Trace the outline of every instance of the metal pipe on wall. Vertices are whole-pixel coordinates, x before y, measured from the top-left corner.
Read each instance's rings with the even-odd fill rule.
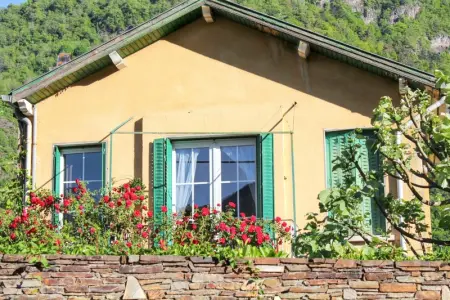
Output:
[[[26,152],[25,171],[24,188],[24,192],[22,202],[24,208],[26,204],[27,188],[28,177],[30,176],[31,159],[32,149],[31,137],[32,139],[32,126],[33,128],[31,121],[27,118],[25,117],[18,120],[26,125]]]
[[[32,189],[34,190],[36,187],[36,171],[37,151],[37,118],[38,114],[37,109],[37,105],[33,105],[33,123],[32,146],[32,154],[31,152],[32,158],[32,165],[31,169],[32,175]]]

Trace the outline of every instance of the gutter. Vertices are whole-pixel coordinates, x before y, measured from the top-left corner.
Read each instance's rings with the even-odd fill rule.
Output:
[[[19,122],[23,122],[26,126],[27,127],[26,132],[26,152],[25,173],[25,177],[23,185],[24,185],[24,191],[22,199],[23,209],[26,205],[26,200],[28,189],[27,185],[30,174],[32,147],[31,139],[32,135],[32,126],[33,128],[31,121],[26,117],[22,117],[24,118],[19,119]]]

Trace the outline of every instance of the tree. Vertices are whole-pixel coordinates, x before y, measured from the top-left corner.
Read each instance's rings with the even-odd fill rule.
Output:
[[[298,237],[294,245],[297,255],[304,254],[315,257],[351,256],[391,258],[404,255],[402,250],[388,242],[386,237],[374,235],[367,225],[367,219],[361,209],[364,199],[370,198],[382,214],[391,230],[397,230],[411,251],[418,257],[427,253],[428,245],[439,247],[450,246],[450,238],[441,232],[450,232],[450,182],[450,114],[437,114],[436,107],[432,107],[432,98],[427,92],[418,90],[408,90],[397,107],[389,97],[383,97],[374,112],[372,123],[376,131],[374,141],[363,141],[369,138],[358,129],[350,137],[351,141],[335,162],[334,168],[343,172],[345,180],[338,186],[323,191],[319,194],[320,204],[320,212],[327,215],[312,213],[308,215],[308,224]],[[366,171],[361,165],[361,153],[364,145],[371,145],[379,160],[379,167]],[[392,193],[385,193],[386,188],[385,183],[387,178],[401,181],[405,189],[405,193],[412,196],[400,198]],[[439,228],[434,235],[426,221],[425,210],[431,208],[440,208],[432,214],[440,219],[434,221],[434,226]],[[443,87],[449,81],[449,77],[437,71],[438,85],[446,96],[450,89]],[[353,236],[359,236],[366,245],[362,250],[358,250],[347,241]],[[445,102],[450,105],[450,98]],[[397,134],[401,136],[400,144]]]

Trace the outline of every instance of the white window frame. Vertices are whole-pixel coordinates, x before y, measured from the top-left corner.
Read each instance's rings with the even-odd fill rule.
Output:
[[[67,183],[75,183],[75,180],[69,181],[65,181],[65,162],[64,155],[69,154],[85,153],[100,152],[102,155],[102,147],[100,146],[87,146],[85,147],[78,147],[62,148],[61,147],[59,160],[60,164],[60,182],[58,183],[60,187],[60,193],[64,195],[64,184]],[[59,224],[63,224],[63,214],[61,211],[59,214]],[[102,182],[102,179],[98,180],[89,180],[89,182]],[[84,169],[83,168],[83,173],[84,173]],[[84,161],[84,156],[83,159]]]
[[[257,165],[256,137],[254,138],[244,138],[222,139],[195,140],[183,141],[173,141],[172,146],[172,211],[176,212],[176,149],[197,148],[209,148],[210,160],[209,170],[210,194],[210,207],[221,211],[222,205],[218,208],[217,204],[221,204],[222,200],[222,192],[221,185],[222,181],[221,174],[221,154],[220,147],[227,146],[255,146],[255,167],[258,168]],[[255,177],[255,202],[256,208],[255,215],[258,211],[258,181]],[[257,175],[258,170],[257,168],[256,173]]]

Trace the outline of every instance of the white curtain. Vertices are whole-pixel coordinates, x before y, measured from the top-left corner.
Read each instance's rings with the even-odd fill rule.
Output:
[[[256,163],[255,158],[256,156],[255,151],[256,151],[254,146],[241,146],[238,153],[240,174],[244,173],[244,176],[240,176],[239,181],[247,180],[251,180],[256,182]],[[256,201],[256,197],[255,193],[256,188],[254,184],[249,186],[252,194],[253,201]]]
[[[176,171],[176,184],[188,183],[192,183],[196,168],[197,164],[197,159],[199,152],[194,149],[181,149],[176,151],[177,170]],[[176,192],[176,210],[178,213],[183,212],[190,203],[191,199],[193,184],[186,184],[184,185],[177,185]]]

